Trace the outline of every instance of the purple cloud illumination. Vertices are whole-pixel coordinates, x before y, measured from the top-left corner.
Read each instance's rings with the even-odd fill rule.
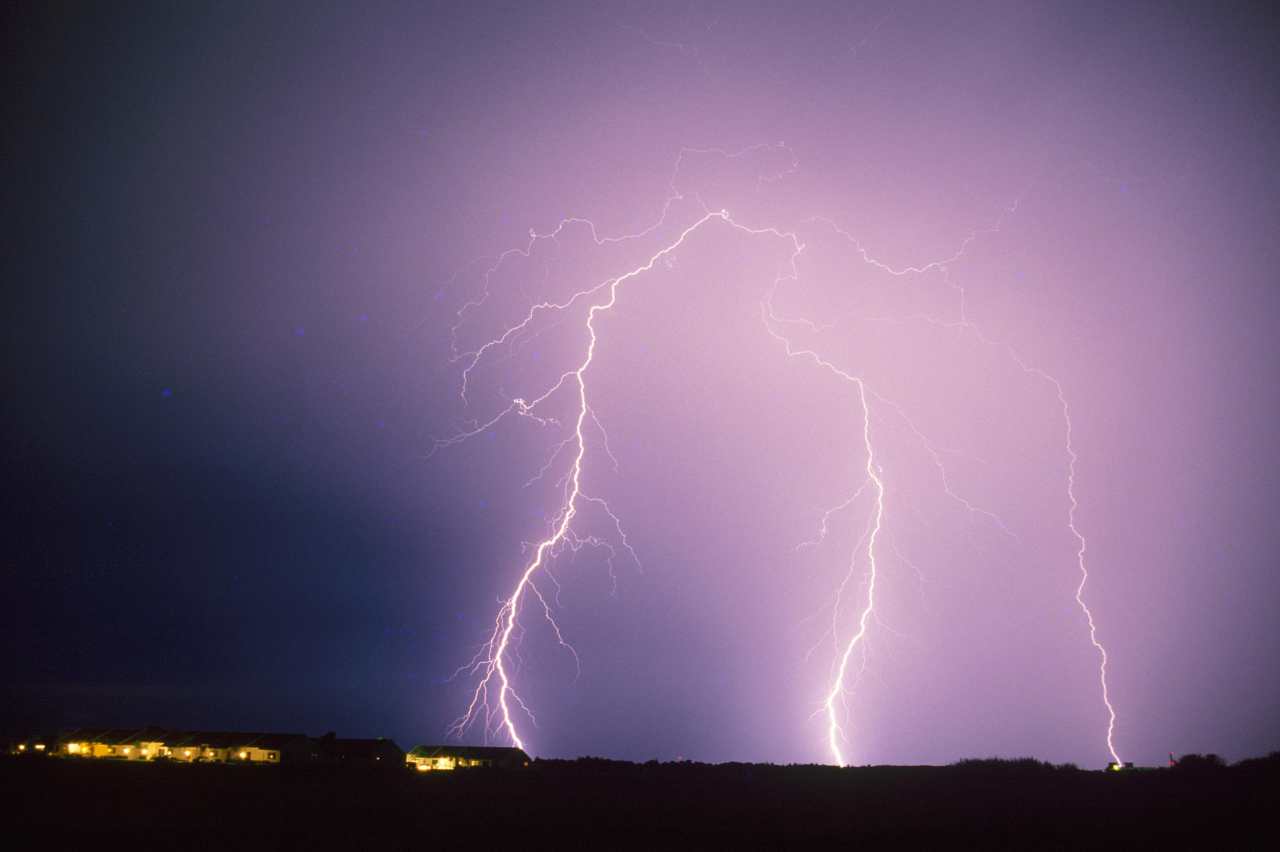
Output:
[[[13,161],[57,165],[27,171],[23,277],[56,281],[20,305],[10,347],[14,482],[29,499],[11,509],[22,588],[49,601],[41,621],[19,614],[6,635],[24,651],[5,693],[14,719],[106,713],[171,725],[301,729],[522,743],[534,755],[901,764],[1020,754],[1090,767],[1202,750],[1237,758],[1276,749],[1277,460],[1277,198],[1274,26],[1237,7],[1061,4],[701,3],[447,9],[267,7],[117,20],[32,30],[41,60],[32,59],[28,125]],[[96,599],[164,581],[194,609],[124,620]],[[101,147],[89,155],[40,104],[61,102]]]
[[[1141,701],[1151,665],[1125,640],[1153,618],[1137,595],[1171,533],[1151,516],[1152,502],[1175,515],[1187,492],[1125,500],[1142,468],[1117,447],[1133,441],[1173,449],[1196,430],[1138,408],[1138,434],[1099,433],[1118,408],[1135,410],[1121,389],[1203,369],[1168,351],[1154,376],[1141,363],[1167,320],[1158,305],[1182,275],[1153,281],[1152,264],[1169,276],[1176,235],[1150,232],[1127,187],[1146,183],[1151,204],[1180,188],[1149,128],[1126,128],[1118,97],[1054,73],[1071,51],[1047,30],[993,42],[997,55],[944,33],[935,11],[919,16],[889,14],[847,60],[811,32],[793,34],[827,49],[823,62],[795,63],[807,99],[833,105],[772,130],[821,152],[822,168],[809,169],[797,143],[679,149],[670,180],[650,179],[650,223],[631,192],[602,192],[591,211],[564,216],[513,249],[477,262],[451,283],[460,302],[452,333],[464,423],[437,442],[438,449],[496,432],[524,453],[503,457],[494,486],[524,510],[512,522],[524,544],[494,587],[500,602],[491,637],[460,675],[475,687],[454,732],[482,732],[538,750],[582,751],[583,714],[609,754],[603,719],[689,736],[683,752],[773,760],[936,762],[975,753],[1034,754],[1089,763],[1137,751],[1149,761],[1166,750],[1145,740]],[[718,84],[671,96],[671,105],[732,121],[732,102],[764,102],[783,115],[797,104],[724,58]],[[683,121],[662,121],[659,132],[585,148],[566,141],[562,156],[639,158],[677,137]],[[952,79],[900,52],[908,31],[957,61]],[[721,42],[709,20],[705,40],[732,55],[751,40]],[[1069,120],[1072,102],[1095,113],[1086,127]],[[555,195],[544,165],[525,181]],[[1135,82],[1148,110],[1160,108],[1160,89],[1144,90]],[[632,231],[607,231],[599,220],[642,224]],[[1156,144],[1145,164],[1125,145]],[[677,51],[713,68],[704,49]],[[537,364],[534,344],[559,356]],[[1107,139],[1108,121],[1132,138]]]

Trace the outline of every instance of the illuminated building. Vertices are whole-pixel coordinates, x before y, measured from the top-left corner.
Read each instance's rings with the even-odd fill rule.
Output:
[[[138,729],[81,728],[64,732],[61,736],[10,741],[6,750],[18,756],[53,755],[76,760],[99,759],[133,762],[209,763],[268,766],[286,763],[306,763],[353,767],[397,769],[405,765],[406,755],[390,738],[342,739],[331,733],[319,738],[310,738],[302,734],[287,733],[183,730],[147,727]],[[465,758],[467,764],[456,760],[448,767],[497,762],[498,757],[478,756]],[[489,749],[480,751],[499,753],[515,750]]]
[[[517,748],[432,745],[419,745],[405,755],[405,764],[420,772],[480,768],[520,768],[529,766],[530,758],[523,750]]]
[[[188,731],[175,733],[166,744],[168,756],[177,761],[191,763],[228,763],[252,765],[275,765],[285,761],[305,760],[308,754],[308,739],[300,734]]]
[[[79,758],[102,758],[130,761],[168,760],[186,763],[238,763],[272,765],[290,759],[306,760],[309,751],[307,738],[300,734],[287,734],[197,731],[174,731],[157,728],[134,729],[77,729],[58,738],[51,752],[65,756]]]
[[[133,761],[149,761],[163,756],[164,740],[168,732],[157,728],[129,729],[99,729],[75,729],[58,738],[52,749],[54,754],[84,758],[108,758]]]
[[[10,742],[6,751],[11,755],[36,757],[55,753],[50,739],[41,737]]]

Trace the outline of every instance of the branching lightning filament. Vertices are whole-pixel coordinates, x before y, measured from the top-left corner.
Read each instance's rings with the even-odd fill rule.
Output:
[[[519,320],[470,350],[459,345],[459,331],[467,315],[488,301],[490,279],[510,256],[530,257],[539,240],[556,239],[570,223],[586,226],[596,246],[636,241],[656,234],[685,195],[675,185],[686,155],[699,154],[736,158],[767,147],[790,152],[783,146],[758,146],[738,152],[686,149],[681,151],[669,184],[669,194],[657,221],[638,233],[601,239],[592,221],[566,218],[549,234],[531,233],[527,247],[506,251],[483,273],[484,291],[461,306],[452,330],[453,360],[461,366],[461,398],[468,405],[474,372],[487,359],[531,334],[542,317],[585,308],[586,347],[575,366],[558,374],[536,397],[513,397],[489,419],[473,421],[451,436],[435,440],[432,453],[474,437],[512,416],[559,428],[561,421],[541,413],[545,404],[563,394],[572,400],[571,430],[526,484],[538,481],[567,454],[572,455],[566,473],[556,482],[563,495],[543,539],[531,544],[531,555],[500,605],[487,640],[469,663],[457,671],[476,680],[466,709],[449,730],[460,737],[474,726],[523,750],[527,745],[524,722],[536,723],[533,712],[515,689],[515,654],[523,631],[520,618],[531,602],[549,624],[557,642],[578,662],[578,655],[554,619],[551,602],[538,587],[543,577],[556,584],[549,565],[564,551],[591,545],[606,550],[612,577],[614,557],[620,550],[639,565],[621,520],[602,496],[589,492],[584,484],[589,452],[601,452],[616,465],[605,428],[592,407],[588,381],[600,341],[596,319],[614,309],[622,287],[675,260],[675,253],[704,228],[726,226],[743,234],[781,241],[789,250],[789,262],[760,305],[763,327],[788,357],[810,363],[852,391],[855,431],[860,436],[861,482],[851,498],[822,517],[820,541],[834,513],[850,506],[867,492],[874,501],[866,531],[854,545],[845,577],[836,592],[832,613],[833,661],[818,713],[825,713],[825,744],[834,765],[849,764],[848,697],[858,674],[852,671],[854,657],[860,654],[865,668],[868,635],[875,613],[881,539],[886,532],[886,475],[874,441],[885,418],[904,424],[907,435],[921,446],[937,472],[942,492],[971,514],[984,518],[1012,540],[1018,538],[999,516],[956,493],[939,449],[923,434],[900,405],[874,392],[861,374],[837,365],[811,346],[799,346],[788,332],[792,328],[819,336],[835,327],[802,317],[781,316],[773,299],[785,282],[799,280],[798,261],[806,246],[795,231],[772,227],[752,227],[734,219],[726,209],[710,210],[694,195],[701,212],[693,221],[636,267],[558,300],[537,301]],[[1066,424],[1068,527],[1077,544],[1076,561],[1080,576],[1074,599],[1086,618],[1090,641],[1100,656],[1099,678],[1109,719],[1105,741],[1112,758],[1121,762],[1114,746],[1115,713],[1107,685],[1107,656],[1083,593],[1089,576],[1085,560],[1087,543],[1077,524],[1076,461],[1069,407],[1060,382],[1026,362],[1009,347],[986,338],[965,314],[964,290],[950,281],[950,266],[962,259],[979,232],[972,233],[947,259],[897,269],[876,259],[850,235],[825,218],[812,217],[799,223],[827,229],[850,243],[861,262],[892,278],[941,274],[959,296],[959,320],[942,320],[928,315],[904,318],[974,333],[982,344],[1003,347],[1025,373],[1052,383]],[[845,594],[861,569],[866,592],[857,609],[855,627],[842,638],[839,617]],[[580,526],[589,507],[602,513],[611,529],[608,537],[585,533]],[[797,168],[794,156],[779,174],[758,177],[757,186],[783,178]]]
[[[865,455],[866,480],[874,486],[875,507],[869,532],[858,544],[851,558],[850,575],[855,569],[858,552],[865,543],[867,597],[857,619],[857,629],[839,652],[831,685],[823,703],[827,719],[827,735],[828,747],[834,763],[838,766],[848,765],[844,751],[847,739],[841,720],[847,689],[846,683],[850,662],[855,650],[864,644],[874,607],[877,576],[876,546],[883,527],[885,506],[885,485],[878,465],[872,440],[871,417],[867,390],[864,380],[839,368],[811,349],[796,349],[788,339],[776,330],[777,317],[772,314],[771,305],[762,307],[765,325],[770,334],[783,343],[788,357],[806,359],[856,388],[860,411],[862,444]],[[823,517],[824,531],[827,518]],[[833,639],[836,627],[833,622]]]

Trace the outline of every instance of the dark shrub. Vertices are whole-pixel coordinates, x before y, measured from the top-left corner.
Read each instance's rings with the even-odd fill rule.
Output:
[[[1193,753],[1184,755],[1177,759],[1174,769],[1184,772],[1202,772],[1219,770],[1225,768],[1226,763],[1220,756],[1213,754],[1202,755]]]

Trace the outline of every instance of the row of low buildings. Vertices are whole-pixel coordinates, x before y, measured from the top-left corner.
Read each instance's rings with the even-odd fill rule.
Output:
[[[521,768],[529,766],[530,758],[522,749],[502,747],[447,746],[420,745],[405,755],[405,762],[419,772],[477,768]]]
[[[511,768],[529,766],[529,758],[523,751],[513,748],[421,745],[406,753],[390,739],[348,739],[329,734],[319,737],[285,733],[190,731],[150,727],[139,729],[86,728],[69,731],[54,737],[35,737],[10,743],[10,754],[138,762],[219,763],[254,765],[305,764],[379,768],[408,767],[420,772],[490,767]]]

